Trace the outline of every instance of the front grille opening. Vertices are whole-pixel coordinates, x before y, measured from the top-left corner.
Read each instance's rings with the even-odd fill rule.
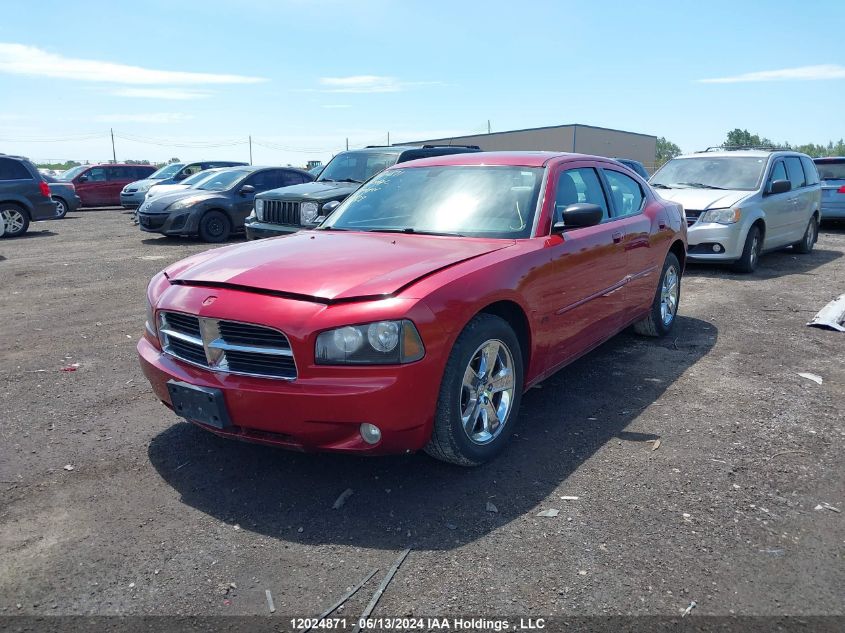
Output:
[[[228,343],[232,344],[249,345],[269,347],[275,347],[281,349],[289,349],[289,344],[287,338],[280,332],[265,327],[227,321],[220,321],[219,326],[220,336]]]
[[[265,200],[263,213],[264,221],[271,223],[300,226],[300,202],[290,202],[275,200]]]

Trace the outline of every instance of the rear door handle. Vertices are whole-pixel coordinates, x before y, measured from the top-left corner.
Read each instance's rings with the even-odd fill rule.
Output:
[[[619,243],[622,241],[623,237],[623,233],[619,232],[617,232],[612,234],[612,238],[614,243]]]

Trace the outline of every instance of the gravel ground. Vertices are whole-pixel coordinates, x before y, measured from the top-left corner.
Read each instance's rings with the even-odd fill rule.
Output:
[[[822,505],[844,510],[845,335],[804,327],[813,314],[845,289],[845,229],[826,228],[811,256],[785,251],[765,256],[758,274],[742,277],[714,267],[691,267],[684,281],[680,315],[672,337],[655,341],[622,334],[525,395],[517,439],[499,460],[471,471],[441,464],[423,455],[371,459],[299,454],[223,440],[181,421],[153,397],[134,356],[144,317],[144,287],[155,271],[207,245],[140,234],[121,210],[80,211],[59,222],[35,224],[25,238],[0,241],[0,310],[0,441],[0,614],[267,614],[265,590],[271,590],[278,616],[314,616],[377,567],[381,571],[339,613],[360,614],[382,576],[405,547],[413,548],[373,613],[378,616],[465,614],[679,614],[695,600],[695,614],[845,614],[845,514]],[[354,490],[340,510],[331,505],[347,488]],[[798,371],[819,374],[823,385],[798,376]],[[536,516],[547,509],[559,509],[557,518]]]

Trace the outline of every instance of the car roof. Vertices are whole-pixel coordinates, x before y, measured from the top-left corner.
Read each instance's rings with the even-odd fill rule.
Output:
[[[475,152],[443,155],[415,160],[407,163],[400,163],[390,169],[395,169],[410,166],[414,167],[435,166],[464,166],[487,165],[535,167],[543,167],[550,161],[554,159],[577,160],[595,160],[615,164],[615,160],[605,157],[574,153],[541,151],[502,151],[498,152]]]
[[[159,169],[152,165],[141,164],[131,163],[116,163],[109,162],[105,163],[95,163],[75,166],[78,167],[92,168],[95,167],[108,167],[112,166],[131,167],[135,167],[150,168],[154,170]]]
[[[822,162],[820,163],[829,162],[834,162],[845,161],[845,156],[829,156],[825,157],[819,157],[813,158],[814,162]]]
[[[766,158],[770,156],[803,156],[803,153],[793,150],[785,150],[773,149],[769,150],[763,149],[750,149],[720,150],[710,150],[677,156],[678,159],[684,159],[706,157],[747,157]]]

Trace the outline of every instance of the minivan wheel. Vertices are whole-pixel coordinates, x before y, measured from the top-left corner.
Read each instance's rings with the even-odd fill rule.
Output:
[[[204,242],[217,243],[223,242],[230,236],[231,230],[231,226],[228,218],[225,213],[216,210],[212,210],[205,213],[201,219],[199,225],[199,236]]]
[[[67,203],[63,199],[59,197],[53,197],[52,199],[56,205],[56,219],[61,219],[65,217],[68,211]]]
[[[681,270],[679,262],[676,256],[670,252],[665,260],[657,290],[648,316],[633,325],[635,332],[642,335],[656,337],[665,336],[673,328],[679,304],[681,283]]]
[[[424,450],[432,457],[462,466],[477,466],[492,459],[503,449],[514,430],[522,393],[523,368],[520,344],[513,330],[507,322],[495,315],[479,314],[471,320],[458,337],[446,364],[438,399],[432,436]]]
[[[741,257],[733,264],[732,268],[735,272],[744,273],[752,273],[757,267],[762,247],[762,234],[759,227],[755,225],[749,229]]]
[[[0,206],[0,218],[1,216],[5,226],[4,237],[16,237],[24,234],[28,230],[29,222],[28,214],[21,208],[16,205],[6,203]]]
[[[801,241],[796,243],[793,245],[796,252],[803,254],[807,254],[812,251],[818,235],[818,224],[816,216],[814,214],[810,220]]]

